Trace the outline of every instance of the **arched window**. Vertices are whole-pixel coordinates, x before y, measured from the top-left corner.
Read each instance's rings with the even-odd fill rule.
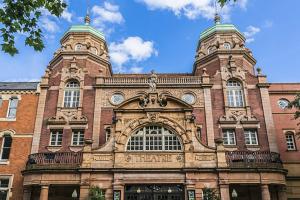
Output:
[[[176,134],[174,133],[170,130],[164,127],[160,126],[145,126],[134,133],[130,138],[127,144],[127,150],[130,151],[180,151],[182,150],[182,146],[180,141]]]
[[[209,47],[207,50],[207,54],[209,55],[210,54],[214,51],[214,48],[213,47]]]
[[[243,107],[244,105],[244,97],[242,85],[239,81],[231,80],[230,79],[227,83],[227,94],[228,106],[231,107]]]
[[[64,92],[64,107],[67,108],[77,108],[79,106],[80,92],[80,86],[78,82],[76,81],[69,81],[66,85]]]
[[[295,142],[294,133],[290,131],[288,131],[287,133],[286,131],[285,137],[286,135],[286,140],[287,150],[291,151],[292,150],[296,150],[296,146]]]
[[[224,46],[224,49],[229,50],[231,49],[231,47],[230,43],[226,42],[225,42],[223,46]]]
[[[8,160],[9,158],[12,142],[12,137],[10,135],[6,134],[3,137],[2,142],[1,153],[0,151],[1,156],[0,160]]]

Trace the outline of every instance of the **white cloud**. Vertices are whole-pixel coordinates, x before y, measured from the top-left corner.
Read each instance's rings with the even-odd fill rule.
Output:
[[[115,70],[118,72],[122,72],[126,71],[123,66],[126,63],[130,61],[136,62],[140,62],[145,60],[149,58],[153,55],[157,55],[157,52],[154,47],[154,43],[151,41],[145,41],[141,38],[136,36],[134,37],[129,37],[119,43],[114,42],[109,45],[111,61],[117,66]],[[143,70],[137,67],[134,67],[129,70],[132,72],[140,72]]]
[[[130,70],[130,72],[134,73],[138,74],[136,73],[140,73],[144,70],[143,69],[142,67],[131,67]]]
[[[73,14],[71,13],[66,9],[65,9],[62,14],[61,17],[67,21],[71,23],[72,21]]]
[[[214,18],[215,10],[215,0],[136,0],[145,4],[151,10],[161,9],[162,10],[169,10],[173,12],[176,16],[184,15],[185,16],[189,19],[195,19],[199,17],[200,16],[208,19],[212,19]],[[230,3],[225,5],[222,9],[220,9],[219,4],[217,9],[222,11],[220,12],[224,19],[228,21],[230,18],[230,13],[235,4],[234,3]],[[237,4],[239,7],[245,9],[247,4],[247,0],[240,0]]]
[[[263,25],[264,28],[271,28],[273,25],[273,21],[269,20],[265,20],[264,24]]]
[[[57,23],[51,20],[47,17],[42,17],[41,20],[41,26],[47,31],[51,33],[54,33],[58,31],[59,29],[58,25],[56,24]]]
[[[123,21],[124,23],[124,19],[122,15],[119,11],[119,7],[110,3],[106,2],[105,1],[103,6],[99,6],[97,5],[93,6],[92,10],[91,10],[94,17],[93,24],[96,26],[100,26],[104,24],[105,22],[121,24]]]
[[[244,35],[246,38],[246,42],[249,43],[253,42],[255,40],[254,37],[256,34],[260,32],[260,28],[259,28],[251,25],[247,27],[245,33],[244,31]]]

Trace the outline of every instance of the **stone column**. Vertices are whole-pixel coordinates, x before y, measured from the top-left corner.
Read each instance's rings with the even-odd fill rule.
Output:
[[[87,185],[81,185],[80,188],[80,195],[79,200],[87,200],[89,195],[89,186]]]
[[[220,189],[221,199],[224,200],[230,200],[230,197],[229,184],[222,184],[221,186],[220,184]]]
[[[287,200],[286,188],[287,187],[283,186],[279,189],[278,194],[279,200]]]
[[[23,193],[23,200],[30,200],[31,198],[31,188],[29,187],[24,186]]]
[[[41,187],[40,196],[40,200],[48,200],[49,186],[50,185],[42,185]]]
[[[263,200],[271,200],[269,189],[268,185],[267,184],[263,184],[262,186],[261,184],[262,199]]]

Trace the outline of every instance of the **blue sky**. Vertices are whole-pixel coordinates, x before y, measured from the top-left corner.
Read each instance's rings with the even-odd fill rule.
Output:
[[[103,31],[110,49],[111,61],[115,73],[149,72],[153,69],[158,72],[177,73],[191,72],[193,64],[196,47],[200,33],[213,24],[214,4],[212,0],[95,0],[90,0],[90,11],[93,26]],[[251,49],[257,61],[257,66],[261,67],[270,82],[300,82],[300,59],[298,58],[300,50],[300,17],[297,13],[300,6],[300,1],[290,0],[285,1],[275,0],[238,0],[238,4],[226,6],[221,12],[223,21],[235,24],[248,38],[247,47]],[[81,24],[86,11],[86,0],[67,0],[69,6],[61,18],[55,18],[44,12],[40,22],[44,32],[44,39],[46,47],[40,54],[29,47],[24,46],[24,35],[17,35],[17,46],[21,52],[17,55],[12,57],[0,51],[0,81],[22,81],[39,80],[55,51],[59,46],[59,40],[71,24]]]

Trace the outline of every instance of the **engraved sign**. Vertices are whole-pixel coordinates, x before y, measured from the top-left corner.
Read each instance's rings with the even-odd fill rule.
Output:
[[[97,154],[93,156],[93,160],[96,161],[108,161],[112,160],[112,155],[108,154]]]
[[[183,159],[182,155],[178,154],[141,154],[135,154],[131,155],[127,155],[125,159],[126,161],[126,162],[151,163],[160,163],[177,162],[182,162],[183,160]]]
[[[208,155],[196,154],[195,156],[195,160],[200,161],[210,161],[215,160],[215,156],[213,155]]]

